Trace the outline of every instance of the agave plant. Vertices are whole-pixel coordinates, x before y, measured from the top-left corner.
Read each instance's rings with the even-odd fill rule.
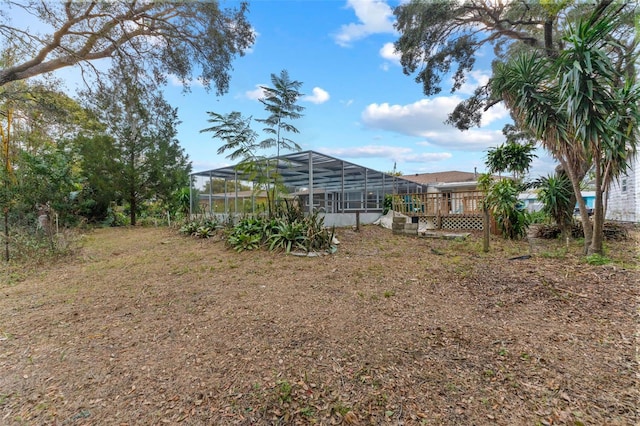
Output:
[[[275,229],[274,232],[270,237],[269,250],[283,249],[286,253],[290,253],[294,249],[299,249],[306,250],[305,240],[307,239],[305,223],[296,221],[292,222],[286,222],[282,221]]]

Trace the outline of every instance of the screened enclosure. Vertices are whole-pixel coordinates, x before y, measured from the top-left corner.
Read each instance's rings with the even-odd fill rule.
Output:
[[[404,178],[377,171],[313,151],[303,151],[270,159],[270,173],[278,173],[280,181],[285,189],[282,193],[282,197],[296,197],[302,203],[305,211],[329,214],[348,213],[382,213],[385,194],[414,194],[426,191],[426,185],[410,181]],[[235,165],[191,174],[191,199],[192,213],[231,214],[260,212],[266,202],[266,193],[257,190],[258,175],[253,179],[239,167]]]

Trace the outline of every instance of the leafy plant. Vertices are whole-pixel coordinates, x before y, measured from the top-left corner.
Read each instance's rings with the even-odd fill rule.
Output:
[[[231,234],[227,240],[229,245],[239,252],[247,250],[253,250],[257,249],[261,246],[262,238],[261,234],[253,234],[238,232]]]
[[[590,265],[599,266],[611,263],[611,259],[605,256],[596,253],[586,256],[586,262]]]
[[[492,184],[486,198],[487,206],[495,218],[502,233],[505,238],[514,239],[520,239],[526,236],[527,231],[530,221],[528,214],[518,200],[518,196],[520,189],[518,184],[509,179],[503,179]]]
[[[196,230],[193,235],[200,238],[210,238],[213,234],[213,229],[207,226],[202,225],[204,226],[199,226]]]
[[[292,386],[288,381],[284,380],[283,381],[279,381],[277,382],[278,388],[278,396],[281,402],[283,403],[287,402],[291,402],[292,398]]]
[[[335,227],[329,229],[324,226],[324,219],[317,212],[304,218],[307,228],[306,237],[306,250],[307,252],[315,250],[330,250],[332,246],[335,234]]]
[[[385,194],[384,200],[383,203],[383,210],[382,214],[385,215],[393,208],[393,195],[389,194]]]
[[[558,174],[560,175],[543,177],[534,182],[534,186],[538,188],[537,198],[542,204],[542,208],[541,212],[552,218],[567,233],[573,220],[572,214],[575,202],[572,199],[573,191],[570,180],[565,174]]]
[[[307,238],[306,233],[306,227],[304,222],[299,222],[295,221],[290,223],[283,221],[275,228],[275,232],[270,237],[269,250],[281,249],[288,253],[290,253],[292,249],[298,248],[299,249],[306,250],[305,242]]]
[[[265,229],[263,221],[259,218],[248,217],[243,219],[230,229],[227,239],[227,243],[238,252],[258,249],[262,244],[265,238],[264,229]]]

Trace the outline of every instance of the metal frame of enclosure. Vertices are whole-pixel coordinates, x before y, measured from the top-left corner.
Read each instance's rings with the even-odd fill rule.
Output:
[[[367,213],[382,212],[385,194],[419,194],[426,190],[426,185],[421,184],[355,164],[313,151],[304,151],[280,156],[269,160],[273,165],[277,164],[277,172],[287,190],[286,194],[298,196],[303,202],[305,210],[309,212],[319,211],[326,214],[339,213]],[[191,198],[192,214],[194,206],[198,205],[201,212],[230,214],[254,213],[262,195],[253,191],[238,191],[238,182],[253,188],[254,182],[242,173],[242,169],[236,165],[198,172],[191,175]],[[214,192],[214,180],[222,180],[224,184],[222,192]]]

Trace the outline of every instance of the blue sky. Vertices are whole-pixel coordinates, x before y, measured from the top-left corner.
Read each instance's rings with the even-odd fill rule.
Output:
[[[229,92],[223,96],[207,93],[196,81],[186,94],[174,78],[165,90],[166,98],[178,111],[181,122],[178,138],[192,162],[194,172],[229,165],[231,161],[215,153],[222,143],[199,131],[209,126],[207,110],[223,114],[233,111],[263,119],[267,115],[259,101],[261,85],[270,85],[270,75],[286,69],[292,79],[303,82],[300,104],[305,107],[304,117],[293,123],[301,133],[289,136],[305,150],[314,150],[381,171],[391,171],[396,163],[398,171],[408,174],[454,170],[484,172],[486,150],[503,142],[502,126],[510,121],[508,113],[501,104],[485,113],[482,127],[463,132],[443,123],[448,113],[490,75],[491,46],[478,51],[476,69],[467,77],[467,84],[458,92],[450,94],[447,80],[440,95],[425,97],[413,76],[404,75],[392,45],[398,36],[394,31],[392,9],[399,2],[378,0],[255,0],[250,2],[249,19],[257,35],[255,44],[245,56],[234,59]],[[555,163],[540,151],[530,174],[532,178],[552,172]],[[72,80],[72,72],[67,70],[57,75]],[[260,130],[260,123],[254,123],[254,130]]]
[[[490,73],[491,47],[478,51],[477,66],[462,90],[452,95],[446,86],[438,96],[424,97],[421,85],[415,82],[414,77],[404,75],[392,45],[398,36],[394,31],[392,8],[398,3],[376,0],[272,1],[251,1],[249,18],[257,34],[256,42],[249,53],[234,62],[229,93],[219,98],[195,85],[190,93],[182,95],[179,87],[170,87],[165,91],[171,103],[178,107],[181,120],[179,139],[192,160],[194,172],[231,164],[228,159],[215,154],[220,142],[198,131],[208,126],[206,110],[221,113],[236,111],[256,119],[268,116],[258,101],[260,85],[270,85],[270,76],[286,68],[292,80],[303,81],[301,105],[305,107],[304,117],[294,122],[301,133],[289,136],[305,150],[314,150],[382,171],[392,171],[396,162],[398,170],[405,174],[457,170],[473,172],[485,170],[484,159],[488,148],[504,142],[501,128],[511,119],[503,106],[498,105],[485,114],[482,127],[463,132],[443,123],[447,115],[460,100],[470,95],[477,85],[486,81]],[[534,163],[531,176],[552,172],[554,165],[550,159],[539,152],[539,157]],[[259,130],[261,124],[255,123],[254,129]]]

